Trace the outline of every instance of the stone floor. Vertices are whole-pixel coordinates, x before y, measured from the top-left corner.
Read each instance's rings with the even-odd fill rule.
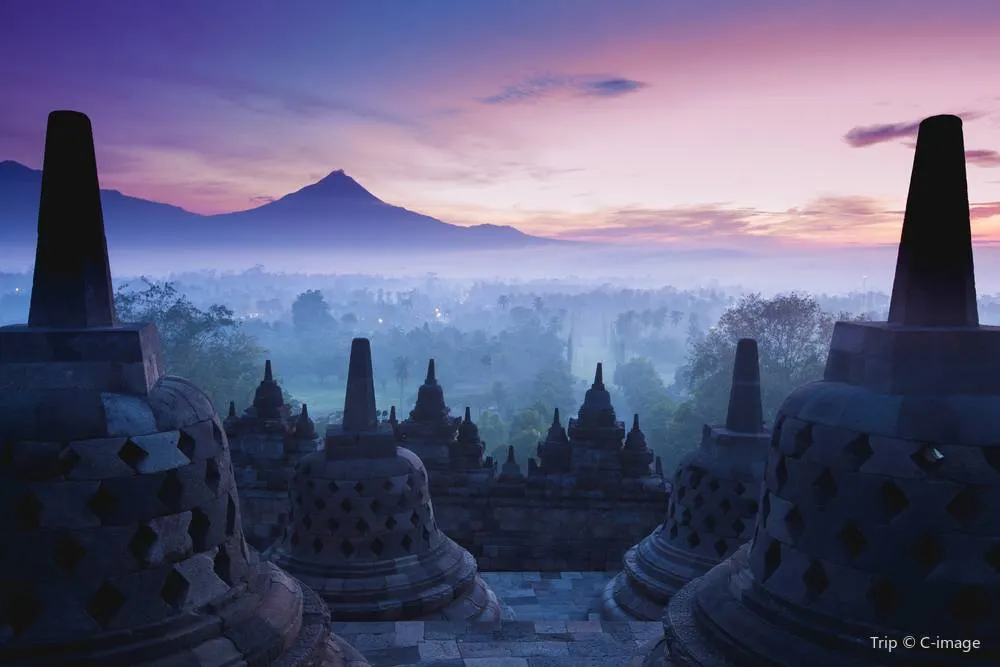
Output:
[[[588,572],[526,573],[482,573],[484,577],[503,602],[513,610],[516,619],[490,623],[471,623],[432,621],[419,621],[375,623],[334,623],[334,630],[364,654],[374,667],[638,667],[649,647],[663,635],[660,622],[613,623],[600,621],[600,597],[604,586],[613,574]]]

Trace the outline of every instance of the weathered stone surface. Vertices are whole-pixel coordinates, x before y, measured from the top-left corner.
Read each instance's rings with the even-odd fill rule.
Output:
[[[756,341],[742,338],[737,345],[726,428],[705,427],[699,447],[684,458],[677,468],[665,521],[624,555],[622,571],[605,588],[603,615],[609,619],[657,620],[661,617],[670,598],[688,582],[704,574],[750,538],[753,532],[768,443],[771,438],[762,421],[759,367]],[[800,439],[788,438],[785,447],[798,450],[808,445]]]
[[[920,125],[888,323],[837,323],[824,381],[799,388],[780,407],[766,469],[756,531],[751,543],[673,597],[665,616],[666,638],[646,664],[682,667],[885,665],[949,666],[1000,663],[1000,549],[1000,474],[996,451],[1000,436],[1000,387],[994,371],[1000,362],[1000,330],[977,325],[960,120],[935,116]],[[904,647],[906,637],[979,642],[968,647]],[[879,639],[899,642],[892,652]]]
[[[313,594],[271,564],[256,561],[245,544],[226,438],[209,399],[189,382],[161,375],[159,340],[153,325],[115,326],[89,121],[77,112],[54,112],[49,119],[39,232],[39,245],[29,326],[0,329],[0,591],[0,664],[39,667],[52,665],[99,666],[267,665],[344,666],[350,656],[327,649],[338,644],[328,630],[329,616],[306,611]],[[67,233],[82,240],[80,244],[65,244]]]
[[[296,467],[291,489],[292,506],[288,531],[273,557],[280,565],[317,590],[337,620],[401,620],[421,618],[492,620],[500,616],[499,602],[479,576],[475,558],[442,533],[435,519],[425,467],[415,453],[395,445],[396,435],[390,424],[374,422],[375,408],[369,340],[356,338],[351,347],[344,423],[328,428],[324,451],[304,456]]]

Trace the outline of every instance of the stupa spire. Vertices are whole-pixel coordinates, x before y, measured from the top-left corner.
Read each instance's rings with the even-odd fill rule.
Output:
[[[377,418],[370,341],[365,338],[355,338],[352,342],[343,415],[343,430],[357,432],[369,430],[377,427]]]
[[[469,423],[471,423],[471,410],[470,406],[466,406],[465,408],[464,417],[464,422]]]
[[[274,382],[271,361],[270,359],[265,360],[265,365],[263,382],[269,383]]]
[[[604,389],[603,374],[603,366],[602,362],[598,362],[596,367],[595,376],[593,384],[593,387],[597,389]]]
[[[427,372],[424,384],[428,385],[432,385],[437,384],[435,368],[435,361],[432,357],[431,359],[429,359]]]
[[[110,269],[91,124],[88,117],[81,112],[60,110],[48,115],[38,220],[38,234],[28,324],[33,327],[85,328],[114,326],[117,322],[114,305]]]
[[[227,419],[236,419],[237,417],[236,409],[234,401],[230,401],[229,404]]]
[[[759,367],[758,348],[756,340],[743,337],[737,344],[726,424],[726,430],[741,433],[757,433],[763,430],[763,419]]]
[[[964,144],[961,118],[953,115],[937,115],[920,122],[898,254],[888,319],[889,325],[928,326],[977,326],[979,322],[976,296]]]

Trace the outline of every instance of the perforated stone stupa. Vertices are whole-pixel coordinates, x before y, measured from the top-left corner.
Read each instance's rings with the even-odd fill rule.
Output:
[[[114,307],[91,126],[85,114],[58,110],[49,116],[45,147],[35,268],[28,325],[0,329],[0,664],[33,667],[60,665],[86,666],[367,665],[355,651],[329,633],[330,616],[318,597],[272,564],[255,561],[244,542],[226,435],[208,398],[188,381],[164,375],[158,332],[153,324],[117,324]]]
[[[603,613],[606,619],[659,620],[669,599],[689,581],[704,574],[750,539],[753,531],[770,433],[763,426],[757,346],[753,339],[740,339],[737,345],[726,425],[714,428],[705,427],[700,445],[680,462],[673,479],[673,489],[665,521],[624,556],[622,570],[605,588]]]
[[[403,620],[407,619],[496,620],[501,615],[497,598],[480,578],[475,558],[441,532],[435,520],[426,471],[419,457],[408,449],[397,446],[392,426],[377,419],[369,340],[358,338],[352,343],[342,424],[328,427],[324,450],[304,457],[296,468],[292,491],[292,521],[276,561],[321,592],[336,620]]]
[[[665,617],[666,637],[647,663],[705,667],[757,665],[828,667],[886,665],[1000,665],[1000,377],[1000,329],[978,325],[961,119],[937,115],[920,123],[887,323],[837,322],[823,380],[793,391],[779,410],[767,462],[758,520],[752,542],[672,598]],[[928,638],[928,647],[908,650],[901,643],[904,637]],[[978,647],[939,648],[938,639],[981,643]],[[892,653],[878,639],[900,641]]]

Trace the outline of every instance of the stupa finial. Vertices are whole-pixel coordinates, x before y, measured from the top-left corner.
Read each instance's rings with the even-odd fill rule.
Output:
[[[757,340],[743,337],[737,344],[726,424],[726,430],[741,433],[760,433],[763,429],[763,420]]]
[[[344,431],[365,431],[377,427],[377,418],[370,341],[365,338],[354,338],[352,342],[350,356],[342,426]]]

